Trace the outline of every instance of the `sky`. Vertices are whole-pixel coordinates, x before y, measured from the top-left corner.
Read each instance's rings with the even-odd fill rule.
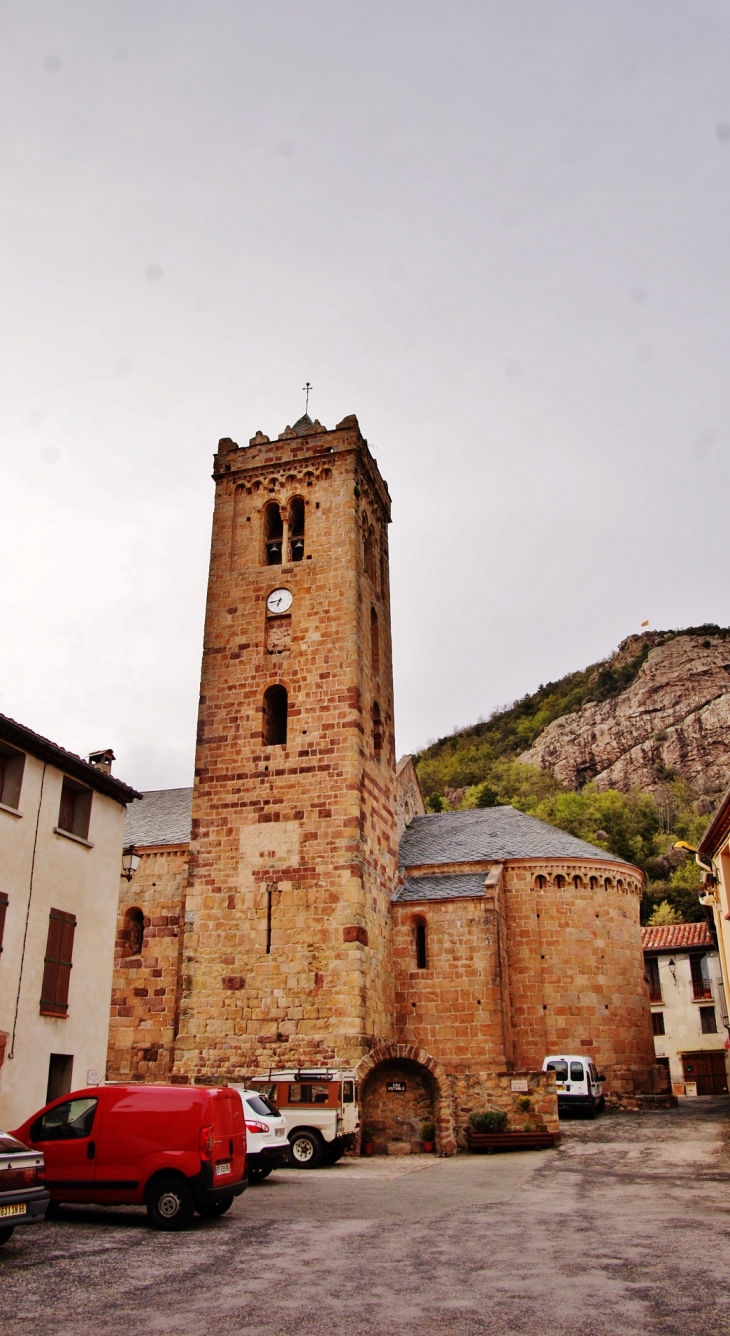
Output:
[[[2,548],[0,591],[0,710],[79,754],[111,744],[118,776],[143,789],[191,784],[213,490],[212,455],[222,435],[245,443],[258,429],[274,437],[303,412],[305,381],[313,383],[310,412],[330,428],[354,411],[392,494],[391,574],[398,753],[413,750],[607,654],[646,620],[653,630],[730,620],[728,549],[730,402],[730,10],[724,0],[474,0],[47,0],[0,2],[0,481]]]

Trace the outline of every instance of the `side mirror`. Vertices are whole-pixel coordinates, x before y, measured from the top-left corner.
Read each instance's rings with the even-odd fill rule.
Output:
[[[31,1142],[36,1142],[41,1139],[42,1121],[40,1118],[35,1120],[29,1129],[28,1137]]]
[[[606,1077],[605,1074],[599,1074],[597,1079],[599,1083],[602,1083],[606,1081]]]

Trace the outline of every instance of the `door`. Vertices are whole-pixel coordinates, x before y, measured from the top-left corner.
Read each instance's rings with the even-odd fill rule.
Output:
[[[96,1143],[92,1135],[98,1120],[98,1099],[90,1097],[80,1097],[54,1105],[44,1113],[30,1126],[29,1137],[32,1145],[43,1152],[46,1166],[46,1184],[55,1200],[89,1200],[94,1181]]]
[[[575,1096],[588,1096],[589,1090],[586,1075],[586,1068],[584,1062],[573,1059],[570,1063],[570,1083],[569,1088],[571,1093]]]
[[[683,1069],[685,1080],[696,1082],[698,1096],[728,1094],[728,1085],[724,1051],[717,1053],[708,1052],[682,1055]]]

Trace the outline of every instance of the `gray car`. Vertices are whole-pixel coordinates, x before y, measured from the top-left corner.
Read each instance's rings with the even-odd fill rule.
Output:
[[[50,1198],[45,1186],[45,1168],[44,1157],[40,1152],[32,1150],[6,1133],[0,1131],[0,1245],[5,1244],[11,1237],[16,1226],[38,1223],[43,1220]]]

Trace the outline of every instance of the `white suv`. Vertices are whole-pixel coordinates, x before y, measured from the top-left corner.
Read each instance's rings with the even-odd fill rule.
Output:
[[[321,1165],[331,1165],[337,1162],[345,1152],[356,1144],[360,1123],[360,1091],[354,1070],[316,1069],[292,1069],[270,1072],[268,1077],[253,1077],[250,1084],[285,1118],[291,1150],[291,1166],[302,1169],[313,1169]]]
[[[247,1089],[243,1086],[233,1085],[241,1097],[246,1128],[247,1148],[247,1175],[250,1184],[264,1180],[275,1168],[285,1167],[289,1162],[290,1154],[286,1121],[261,1092]]]

